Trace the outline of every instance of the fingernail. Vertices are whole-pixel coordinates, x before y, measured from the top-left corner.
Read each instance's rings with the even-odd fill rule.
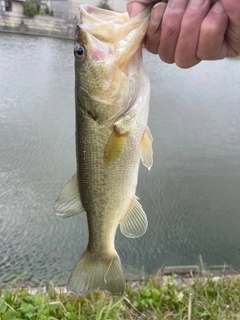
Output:
[[[151,17],[153,22],[158,24],[159,25],[162,19],[164,12],[166,8],[166,3],[162,2],[158,2],[160,3],[155,4],[153,8]],[[157,10],[155,9],[160,8]]]
[[[168,7],[172,10],[184,10],[187,5],[188,1],[186,0],[169,0],[168,5]]]
[[[156,8],[160,5],[162,5],[162,2],[160,2],[156,3],[153,7],[154,10]]]
[[[198,8],[202,6],[206,1],[204,0],[190,0],[188,4],[188,7],[194,8]]]
[[[127,10],[129,15],[129,17],[131,17],[132,9],[132,4],[127,6]]]
[[[218,13],[222,13],[220,14],[225,13],[225,11],[220,1],[217,1],[212,8],[212,11]]]

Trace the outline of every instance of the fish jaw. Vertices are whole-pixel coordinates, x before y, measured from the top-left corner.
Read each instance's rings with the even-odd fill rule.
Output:
[[[126,14],[120,14],[86,5],[80,6],[80,22],[77,27],[75,42],[75,61],[76,95],[82,98],[81,106],[99,123],[105,125],[113,124],[117,119],[128,112],[131,108],[139,93],[140,84],[141,80],[138,76],[138,71],[141,66],[142,60],[141,54],[142,44],[149,22],[149,8],[144,10],[141,14],[131,19]],[[84,58],[78,56],[76,48],[80,46],[84,49]],[[91,106],[86,106],[86,100],[91,101]]]

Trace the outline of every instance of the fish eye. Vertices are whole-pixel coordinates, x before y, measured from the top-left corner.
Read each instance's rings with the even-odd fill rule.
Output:
[[[80,60],[81,62],[85,57],[85,51],[84,47],[79,44],[76,44],[74,47],[74,52],[76,59]]]

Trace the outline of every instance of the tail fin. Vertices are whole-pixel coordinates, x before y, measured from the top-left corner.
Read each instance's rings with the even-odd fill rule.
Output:
[[[111,295],[119,296],[123,294],[125,290],[125,282],[123,274],[119,257],[116,252],[114,256],[110,258],[109,257],[100,259],[95,257],[87,250],[86,250],[80,260],[75,267],[68,282],[67,286],[68,290],[78,295],[84,295],[91,291],[100,290],[105,292]]]

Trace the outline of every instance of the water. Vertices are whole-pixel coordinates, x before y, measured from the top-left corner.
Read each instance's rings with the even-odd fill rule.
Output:
[[[240,66],[240,60],[229,60],[202,63],[189,70],[182,70],[173,65],[165,65],[155,56],[145,53],[145,65],[151,81],[152,89],[149,124],[154,138],[154,164],[150,173],[141,165],[137,194],[150,220],[147,233],[139,239],[129,239],[117,233],[116,246],[127,274],[155,273],[162,265],[197,264],[200,253],[207,265],[232,264],[236,269],[240,267]],[[52,280],[64,284],[87,244],[87,228],[85,215],[63,220],[57,218],[53,210],[53,203],[63,187],[76,171],[74,138],[75,134],[73,48],[72,41],[27,36],[0,34],[0,225],[0,282],[9,282],[26,271],[28,281]]]

